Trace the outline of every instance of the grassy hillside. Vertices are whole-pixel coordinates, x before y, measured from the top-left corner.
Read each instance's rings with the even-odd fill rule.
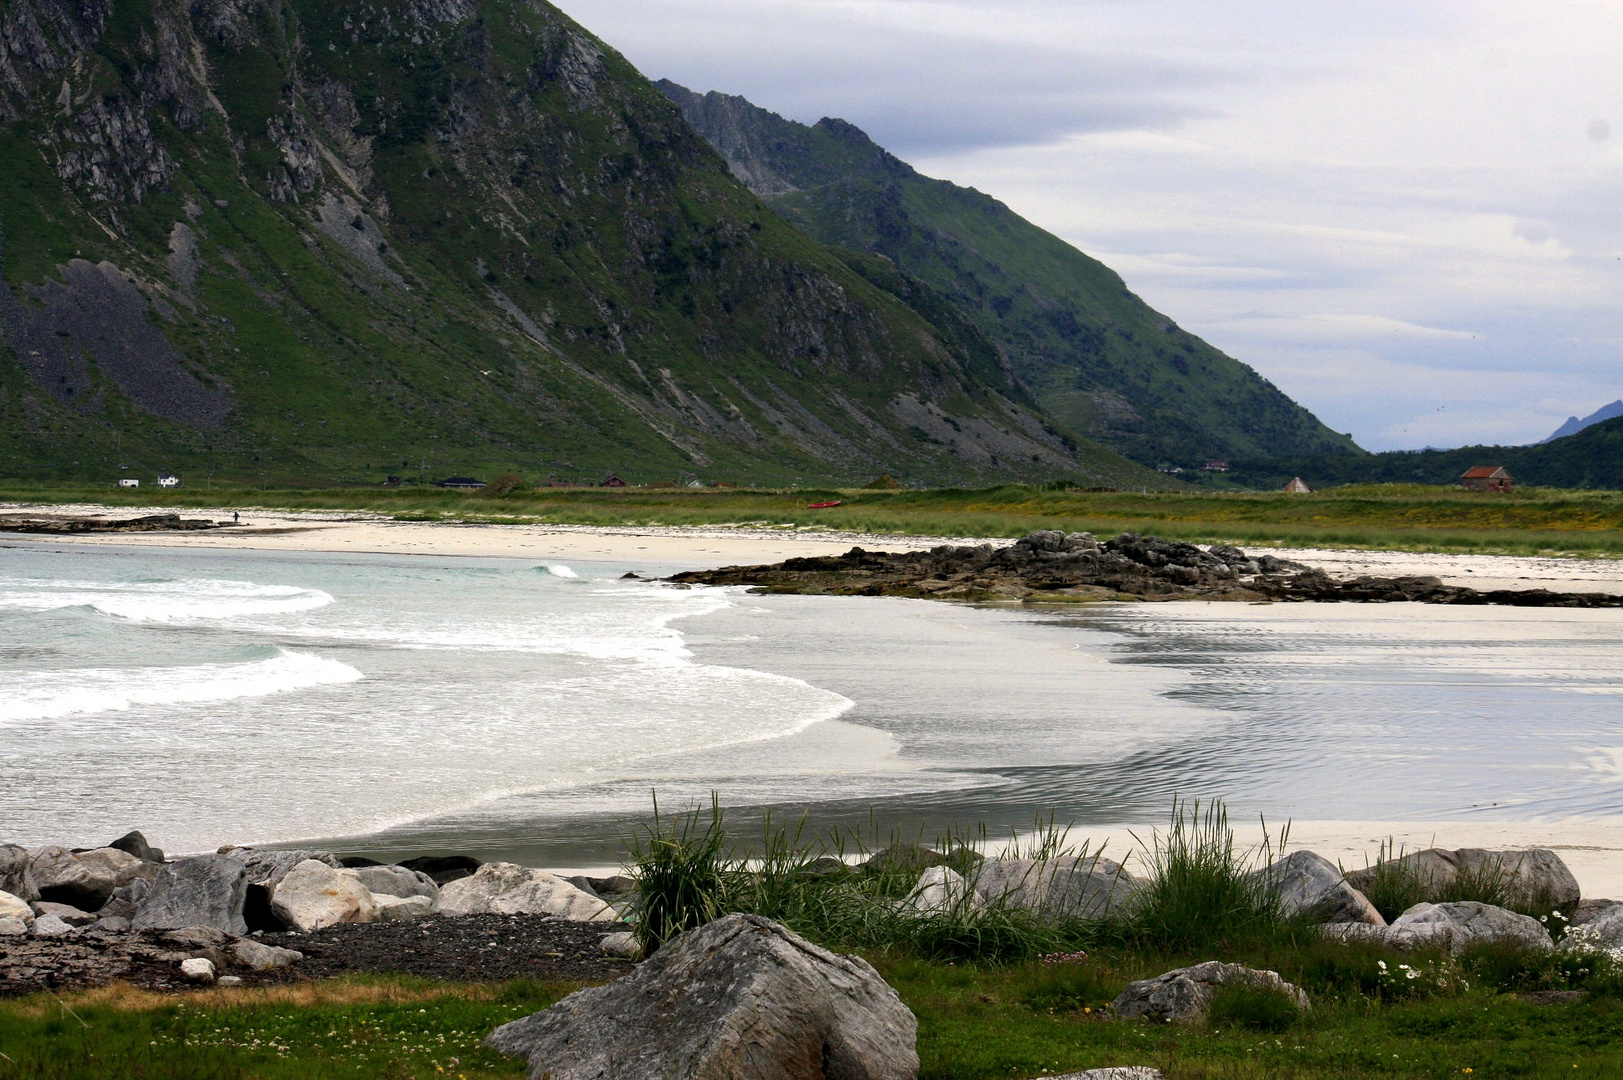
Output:
[[[1236,462],[1224,481],[1241,486],[1267,488],[1281,486],[1295,474],[1313,486],[1354,483],[1408,483],[1455,485],[1466,470],[1477,465],[1505,466],[1519,484],[1558,488],[1623,490],[1623,416],[1585,427],[1576,434],[1551,441],[1527,446],[1472,446],[1449,450],[1394,451],[1351,458],[1339,455]]]
[[[881,470],[918,481],[1073,475],[1102,482],[1146,479],[1140,469],[1061,430],[1040,412],[987,348],[952,327],[947,332],[767,210],[683,122],[677,110],[610,48],[540,0],[233,0],[209,5],[157,0],[78,6],[63,0],[9,0],[0,102],[0,450],[12,475],[81,479],[166,469],[269,483],[455,472],[665,475],[685,471],[763,482],[858,481]]]
[[[1006,353],[1013,370],[1045,408],[1063,423],[1142,462],[1198,466],[1208,459],[1357,452],[1350,438],[1331,431],[1252,369],[1217,350],[1147,306],[1109,268],[1020,217],[988,195],[920,175],[845,121],[826,119],[809,128],[722,93],[695,94],[667,80],[657,84],[681,106],[688,121],[716,147],[739,178],[806,234],[828,244],[877,253],[941,291]]]

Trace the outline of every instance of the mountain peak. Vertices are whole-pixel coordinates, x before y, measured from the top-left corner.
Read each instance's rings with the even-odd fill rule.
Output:
[[[1535,445],[1539,445],[1570,436],[1597,423],[1623,416],[1623,398],[1601,407],[1588,416],[1581,419],[1576,416],[1572,416],[1550,435]]]

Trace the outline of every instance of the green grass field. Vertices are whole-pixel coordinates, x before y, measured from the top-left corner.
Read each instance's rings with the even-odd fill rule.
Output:
[[[1430,977],[1363,986],[1345,971],[1374,963],[1339,945],[1302,959],[1263,955],[1244,959],[1273,965],[1308,989],[1316,1007],[1294,1022],[1239,1005],[1211,1024],[1187,1027],[1109,1020],[1100,1008],[1131,978],[1166,969],[1176,958],[1101,955],[1082,963],[982,967],[873,955],[872,959],[918,1017],[922,1080],[1010,1080],[1125,1063],[1158,1066],[1173,1080],[1307,1080],[1444,1077],[1595,1078],[1623,1076],[1623,1001],[1605,993],[1571,1004],[1534,1004],[1508,985],[1437,988]],[[479,1045],[489,1029],[555,1002],[574,987],[521,981],[494,985],[450,984],[374,975],[270,989],[214,990],[163,996],[119,987],[61,996],[40,995],[0,1002],[0,1080],[223,1080],[315,1078],[394,1080],[524,1076],[523,1062],[501,1057]]]
[[[727,525],[960,537],[1015,537],[1036,529],[1088,530],[1103,535],[1132,530],[1206,543],[1526,554],[1623,555],[1623,494],[1619,492],[1527,488],[1502,496],[1420,485],[1351,485],[1305,496],[1200,492],[1095,492],[1014,485],[982,489],[912,490],[597,488],[522,488],[501,496],[453,492],[425,486],[260,489],[233,485],[194,484],[168,491],[36,485],[0,482],[0,500],[43,504],[93,501],[113,506],[250,507],[371,512],[412,520],[566,523],[597,525]],[[839,498],[841,506],[813,511],[807,504]]]

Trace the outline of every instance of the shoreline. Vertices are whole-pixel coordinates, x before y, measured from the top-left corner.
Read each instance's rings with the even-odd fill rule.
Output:
[[[1009,546],[1013,539],[860,533],[810,527],[780,528],[701,526],[622,526],[401,521],[368,512],[241,510],[241,526],[202,531],[81,534],[0,533],[0,549],[13,545],[77,544],[190,549],[433,556],[459,558],[549,558],[715,567],[778,562],[788,558],[838,555],[857,545],[874,552],[908,552],[944,544]],[[1427,575],[1438,577],[1446,586],[1623,594],[1623,559],[1374,551],[1358,549],[1247,547],[1243,549],[1315,566],[1338,577]],[[97,504],[40,505],[0,503],[0,514],[25,509],[37,514],[138,516],[168,508],[110,507]],[[233,511],[220,508],[186,508],[186,515],[223,518]]]

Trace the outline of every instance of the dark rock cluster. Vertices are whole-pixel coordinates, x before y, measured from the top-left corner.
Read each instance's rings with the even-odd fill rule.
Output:
[[[1090,534],[1046,530],[1034,532],[1006,547],[942,545],[923,552],[879,553],[856,547],[842,555],[791,559],[774,565],[729,567],[677,574],[668,580],[688,584],[752,586],[766,592],[838,595],[894,596],[975,601],[1160,601],[1173,600],[1409,602],[1577,607],[1623,607],[1623,597],[1592,593],[1555,593],[1544,590],[1479,590],[1445,585],[1438,578],[1425,576],[1334,578],[1320,570],[1265,554],[1252,555],[1229,545],[1202,546],[1127,532],[1100,543]]]
[[[231,523],[197,518],[183,518],[176,514],[157,514],[125,519],[113,519],[52,515],[34,516],[16,515],[0,517],[0,531],[30,533],[61,533],[65,534],[142,532],[155,531],[192,531],[226,527]]]

